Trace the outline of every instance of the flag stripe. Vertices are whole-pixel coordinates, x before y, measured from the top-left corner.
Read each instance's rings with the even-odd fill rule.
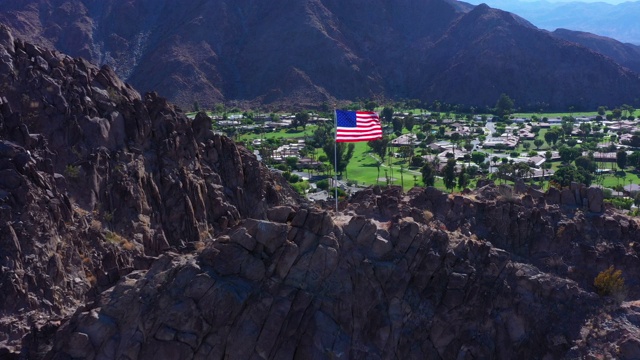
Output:
[[[336,119],[337,123],[336,136],[336,142],[350,142],[369,141],[382,138],[382,130],[378,114],[374,112],[367,112],[359,111],[355,112],[351,111],[336,110]]]

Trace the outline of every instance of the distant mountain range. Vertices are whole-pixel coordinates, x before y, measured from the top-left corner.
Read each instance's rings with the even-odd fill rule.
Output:
[[[552,31],[559,28],[571,29],[577,31],[588,32],[616,39],[622,42],[640,45],[640,1],[627,1],[614,5],[601,2],[570,1],[552,2],[542,0],[538,1],[498,0],[472,0],[468,3],[474,4],[485,3],[490,6],[514,13],[523,17],[538,27]]]
[[[544,32],[518,16],[483,5],[475,6],[452,0],[373,0],[366,3],[354,0],[230,0],[178,2],[166,0],[121,1],[117,0],[40,0],[20,1],[0,0],[0,21],[10,26],[18,37],[102,64],[108,64],[122,77],[140,91],[154,90],[189,110],[196,101],[205,108],[220,102],[270,107],[307,107],[359,99],[419,99],[428,103],[436,100],[481,108],[493,106],[501,93],[507,93],[522,109],[594,109],[599,105],[616,106],[626,102],[640,107],[640,78],[632,53],[601,54],[594,51],[597,41],[583,38],[578,44],[569,41],[568,34]]]

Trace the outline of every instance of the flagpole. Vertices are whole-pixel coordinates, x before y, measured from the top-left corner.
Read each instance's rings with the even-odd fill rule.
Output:
[[[334,109],[334,130],[335,128],[334,135],[334,178],[335,196],[335,200],[336,214],[338,211],[338,198],[337,177],[337,124],[337,112],[335,108]]]

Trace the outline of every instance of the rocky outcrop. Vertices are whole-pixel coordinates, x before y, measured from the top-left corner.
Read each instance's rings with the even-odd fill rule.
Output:
[[[573,186],[572,200],[553,191],[544,193],[530,188],[519,194],[508,187],[489,184],[474,192],[454,197],[433,188],[415,189],[404,195],[399,188],[372,188],[356,194],[346,206],[346,212],[334,215],[309,208],[281,207],[271,213],[270,220],[247,219],[192,255],[164,254],[149,271],[134,272],[104,294],[95,305],[77,312],[58,332],[52,354],[54,359],[75,356],[94,358],[127,356],[131,358],[367,358],[578,358],[598,356],[633,359],[638,350],[639,328],[635,302],[626,302],[619,308],[613,300],[596,295],[592,282],[601,267],[613,264],[624,270],[630,300],[638,297],[636,246],[633,242],[636,222],[598,204],[598,189]],[[624,228],[616,237],[608,232],[614,224]]]
[[[613,264],[618,264],[624,268],[631,299],[640,296],[637,279],[640,272],[637,243],[640,239],[639,225],[636,219],[623,216],[613,209],[608,209],[604,203],[601,189],[581,186],[574,183],[571,187],[560,190],[552,188],[546,192],[530,189],[523,193],[516,193],[511,187],[489,184],[470,194],[450,195],[434,188],[412,190],[410,200],[404,203],[397,188],[380,193],[373,190],[357,193],[349,207],[357,214],[369,217],[412,216],[422,220],[433,219],[444,228],[488,241],[495,246],[527,260],[531,264],[542,270],[574,280],[586,289],[593,289],[593,280],[597,274]],[[388,204],[394,204],[390,210]]]
[[[271,206],[297,204],[297,196],[280,176],[271,174],[245,149],[237,147],[231,139],[212,134],[211,120],[203,113],[191,121],[178,109],[154,93],[141,96],[118,78],[109,67],[98,68],[86,62],[15,39],[5,26],[0,28],[0,285],[3,295],[0,299],[0,348],[18,349],[24,333],[46,327],[67,316],[78,307],[131,271],[146,269],[156,256],[167,250],[181,251],[194,248],[203,241],[237,224],[244,218],[266,219]]]
[[[165,254],[146,272],[133,272],[104,294],[95,307],[78,312],[56,335],[53,359],[72,357],[86,358],[233,359],[262,358],[292,359],[329,358],[482,358],[561,357],[579,336],[580,323],[598,304],[597,296],[579,287],[575,282],[544,273],[530,265],[516,261],[512,256],[486,242],[419,224],[412,218],[397,218],[383,224],[360,216],[342,216],[334,223],[329,213],[300,208],[288,221],[280,223],[250,220],[211,242],[200,253],[190,256]]]

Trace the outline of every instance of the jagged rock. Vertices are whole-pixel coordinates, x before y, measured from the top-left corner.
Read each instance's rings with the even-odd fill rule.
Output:
[[[48,325],[46,320],[63,318],[132,271],[148,268],[157,256],[171,249],[194,249],[195,244],[227,230],[248,216],[266,220],[268,210],[276,206],[297,204],[298,197],[282,178],[272,174],[245,149],[240,149],[229,139],[211,133],[206,127],[207,117],[192,122],[180,110],[154,93],[141,96],[118,78],[109,66],[98,68],[79,58],[75,59],[14,38],[5,26],[0,25],[0,82],[4,83],[0,105],[0,248],[4,250],[0,256],[0,311],[6,321],[0,321],[0,347],[19,349],[23,334],[45,345],[51,341],[33,332]],[[239,269],[217,263],[221,269],[258,281],[266,275],[265,263],[257,259],[239,264]],[[97,349],[90,354],[85,341],[92,333],[82,330],[70,338],[73,356],[109,356]],[[191,349],[194,340],[188,333],[179,333],[175,340]],[[34,345],[24,350],[24,358],[35,357],[39,347]],[[240,256],[225,248],[223,255]],[[206,156],[213,150],[218,156]],[[265,241],[265,232],[258,239]]]
[[[564,205],[573,206],[577,205],[576,200],[574,193],[571,189],[563,189],[560,194],[560,203]]]
[[[586,192],[586,196],[588,201],[589,210],[593,212],[600,212],[604,211],[604,205],[603,203],[604,199],[604,195],[601,188],[589,187]]]

